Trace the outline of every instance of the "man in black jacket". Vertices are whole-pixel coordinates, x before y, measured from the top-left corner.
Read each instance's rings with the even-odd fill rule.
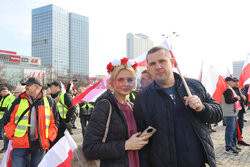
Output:
[[[239,111],[238,116],[238,124],[240,132],[241,137],[242,135],[243,130],[242,132],[244,125],[244,114],[246,113],[245,110],[245,103],[246,99],[245,95],[243,95],[239,87],[239,80],[236,78],[234,78],[236,83],[235,87],[233,87],[233,89],[235,92],[240,98],[240,103],[242,107],[243,108]],[[245,146],[249,146],[250,145],[242,140],[240,142],[238,139],[238,144],[241,145]]]
[[[220,106],[206,91],[206,90],[200,82],[196,80],[186,78],[187,83],[192,94],[192,96],[188,97],[181,79],[180,76],[172,71],[173,60],[170,55],[169,51],[162,47],[154,47],[147,52],[147,68],[154,80],[147,88],[138,93],[135,104],[134,114],[137,123],[138,131],[142,131],[150,125],[158,130],[151,138],[148,145],[143,148],[140,152],[140,166],[145,167],[164,167],[168,166],[175,167],[184,167],[189,166],[196,167],[204,166],[206,162],[211,166],[216,166],[214,150],[212,141],[206,123],[214,123],[219,122],[222,118],[222,110]]]
[[[61,86],[60,82],[56,81],[55,81],[47,85],[50,87],[51,93],[51,97],[55,99],[58,109],[60,117],[60,126],[58,129],[58,135],[56,139],[53,144],[55,144],[60,138],[64,136],[64,132],[67,128],[72,135],[72,127],[71,118],[75,111],[75,106],[72,107],[72,98],[69,94],[61,92]]]

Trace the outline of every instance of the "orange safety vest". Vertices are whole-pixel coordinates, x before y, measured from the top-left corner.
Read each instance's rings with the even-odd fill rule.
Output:
[[[45,106],[43,100],[41,100],[41,102],[34,107],[38,108],[38,117],[39,127],[38,129],[36,124],[36,139],[39,139],[43,149],[49,149],[50,145],[49,141],[53,142],[57,136],[57,132],[58,130],[55,124],[54,118],[53,114],[51,105],[50,107],[50,121],[48,130],[48,134],[46,136],[46,123]],[[17,116],[16,115],[20,106],[20,105],[25,104],[20,102],[24,100],[30,101],[26,93],[22,93],[24,94],[20,95],[21,100],[20,100],[19,104],[15,104],[13,111],[9,111],[12,113],[10,117],[10,121],[4,128],[7,137],[12,140],[12,147],[15,148],[28,148],[30,147],[28,133],[29,128],[28,127],[26,132],[21,138],[14,134],[17,127],[18,126],[14,123],[18,121],[16,120],[15,120]],[[30,111],[28,111],[28,122],[30,115]],[[41,98],[45,98],[41,95],[42,96],[37,99]],[[23,107],[23,111],[27,110]],[[19,112],[20,114],[20,109]]]

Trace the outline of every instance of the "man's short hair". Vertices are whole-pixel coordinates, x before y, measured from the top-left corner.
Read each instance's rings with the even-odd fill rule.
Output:
[[[170,58],[171,60],[171,56],[169,52],[165,47],[161,46],[156,46],[152,48],[147,52],[146,59],[148,62],[148,55],[151,54],[152,54],[160,50],[164,50],[166,52],[166,56]]]

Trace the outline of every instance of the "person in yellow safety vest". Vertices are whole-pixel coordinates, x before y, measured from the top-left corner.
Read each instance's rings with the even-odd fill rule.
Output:
[[[80,109],[80,120],[82,128],[82,133],[84,137],[84,134],[86,127],[88,121],[89,121],[94,108],[94,104],[91,102],[89,103],[79,103]]]
[[[54,145],[60,138],[64,136],[64,132],[67,128],[72,135],[72,125],[71,120],[76,108],[75,106],[71,107],[72,105],[72,97],[67,93],[63,93],[61,90],[61,83],[57,81],[53,81],[53,82],[47,85],[50,87],[51,92],[51,96],[54,100],[55,99],[58,109],[60,117],[60,126],[58,131],[58,135],[56,139],[53,143],[52,145]]]
[[[13,92],[13,96],[14,94],[15,98],[13,98],[12,102],[11,101],[9,105],[8,105],[3,117],[0,123],[1,123],[1,128],[3,128],[3,122],[5,122],[7,117],[11,116],[9,115],[11,114],[7,111],[9,110],[11,106],[13,101],[22,93],[25,91],[25,87],[20,85],[19,86],[18,85],[14,91]],[[4,145],[2,149],[1,148],[0,153],[4,153],[7,149],[9,140],[6,136],[4,132],[3,138],[4,140]]]
[[[16,98],[11,94],[10,93],[7,87],[1,87],[0,90],[1,98],[2,96],[0,103],[0,122],[2,122],[2,119],[4,114],[6,110],[8,105],[13,102],[13,100]],[[3,140],[3,133],[2,135],[3,130],[1,126],[0,131],[0,140]]]
[[[131,93],[126,96],[126,98],[130,100],[130,102],[132,102],[134,104],[136,98],[137,92],[136,91],[132,91]]]
[[[31,77],[25,82],[21,84],[25,85],[26,91],[19,96],[12,104],[9,110],[10,116],[6,119],[4,129],[8,138],[12,140],[12,146],[13,148],[11,156],[11,167],[24,167],[29,166],[33,167],[38,166],[44,155],[45,151],[50,148],[50,143],[54,141],[57,135],[58,128],[59,124],[59,119],[57,107],[55,102],[52,98],[48,96],[44,96],[42,89],[42,83],[40,79],[35,77]],[[30,154],[31,155],[30,161],[26,161]]]

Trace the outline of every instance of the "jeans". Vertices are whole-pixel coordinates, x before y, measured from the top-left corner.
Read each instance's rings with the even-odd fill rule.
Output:
[[[27,166],[33,167],[37,167],[38,165],[42,159],[44,155],[44,150],[40,150],[40,145],[38,141],[32,141],[30,147],[31,148],[15,148],[12,150],[11,161],[11,166],[14,167],[26,167],[27,157],[31,154],[30,164]]]
[[[87,121],[89,121],[91,116],[92,115],[81,115],[80,117],[80,121],[82,129],[82,134],[84,138],[85,128],[86,130]]]
[[[7,150],[8,146],[9,139],[6,137],[7,136],[3,134],[5,133],[4,129],[2,129],[2,133],[4,144],[3,149],[6,150]]]
[[[224,117],[225,123],[226,123],[225,136],[226,149],[228,149],[235,146],[237,136],[236,123],[236,116],[234,117]]]

